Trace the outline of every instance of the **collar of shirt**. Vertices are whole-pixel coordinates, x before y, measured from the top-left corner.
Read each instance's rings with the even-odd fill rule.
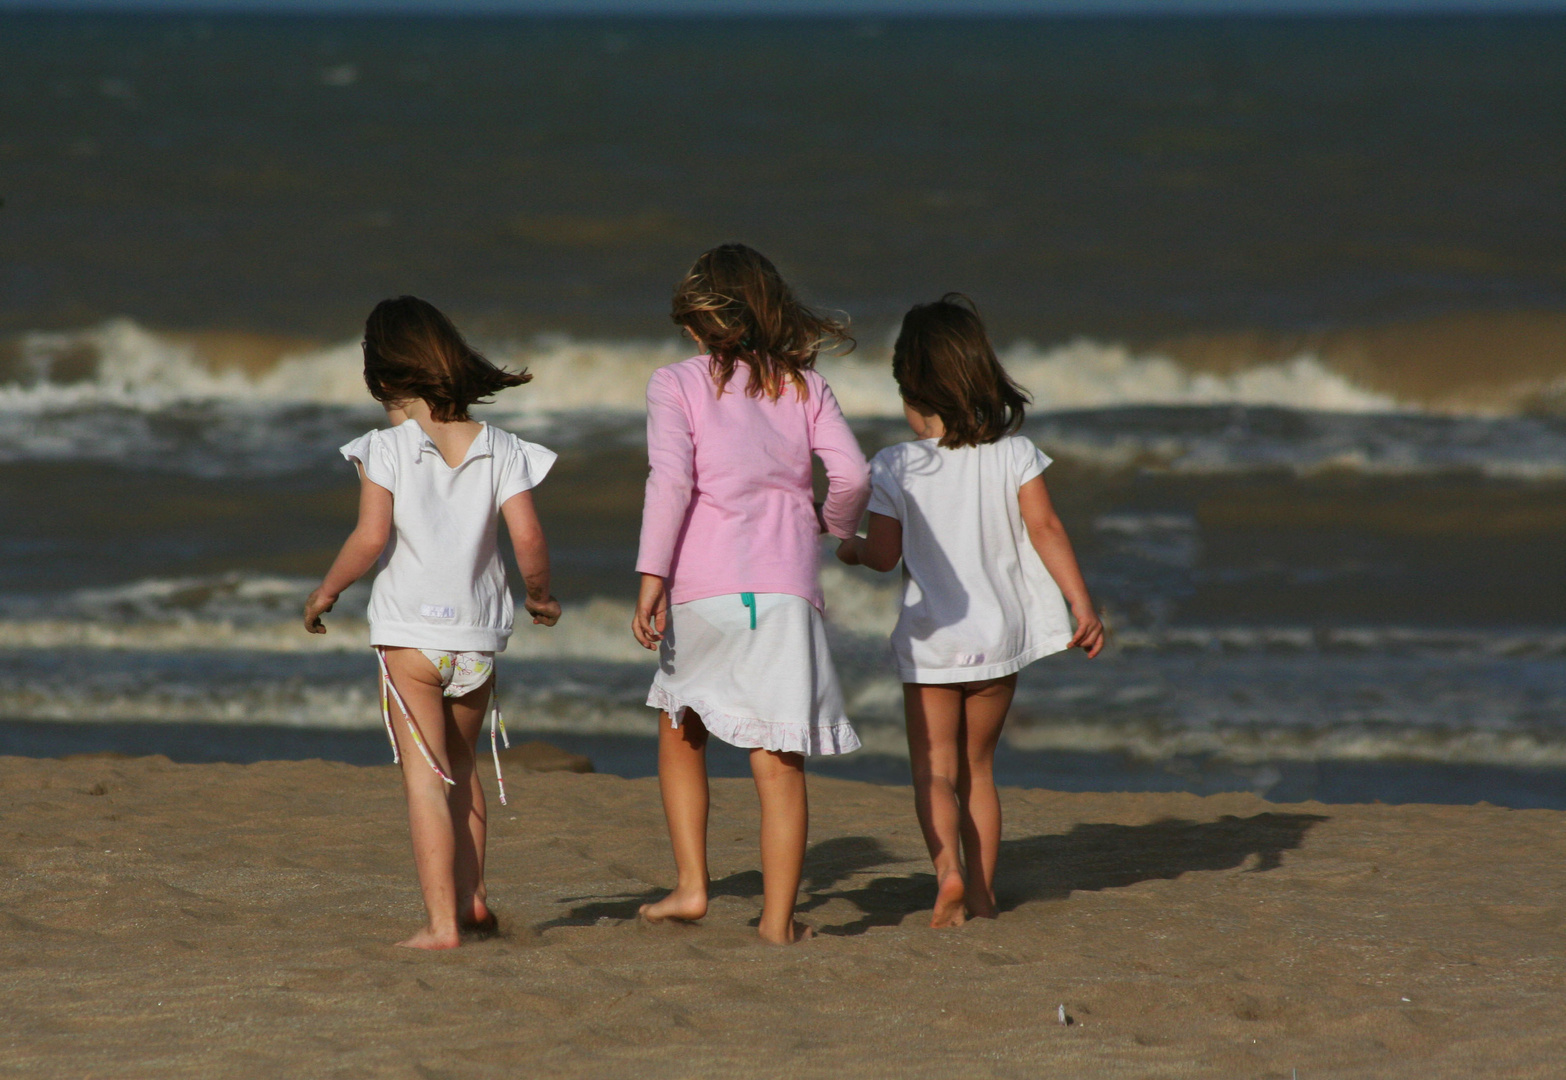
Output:
[[[431,453],[444,464],[444,459],[437,445],[432,438],[415,419],[409,418],[404,423],[412,426],[417,433],[415,444],[414,459],[415,464],[421,463],[425,452]],[[485,456],[492,456],[491,437],[491,428],[487,422],[482,422],[481,430],[475,437],[458,468],[470,461]]]

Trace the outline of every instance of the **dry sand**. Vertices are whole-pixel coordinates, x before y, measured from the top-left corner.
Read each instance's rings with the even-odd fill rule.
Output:
[[[927,929],[933,885],[906,789],[812,779],[813,823],[801,912],[821,936],[791,949],[759,945],[749,924],[759,910],[755,797],[747,781],[716,781],[712,833],[715,904],[703,925],[647,927],[633,913],[673,879],[655,781],[563,773],[514,775],[510,808],[494,810],[489,882],[504,934],[448,953],[423,955],[391,946],[422,920],[395,770],[313,762],[183,766],[162,759],[0,760],[5,874],[0,910],[1,1076],[32,1077],[984,1077],[1376,1077],[1562,1077],[1566,1071],[1562,898],[1566,877],[1566,815],[1479,807],[1270,805],[1250,796],[1008,794],[1001,918],[950,932]]]

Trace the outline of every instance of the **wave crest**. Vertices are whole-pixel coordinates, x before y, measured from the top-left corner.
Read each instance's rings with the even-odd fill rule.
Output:
[[[125,318],[78,331],[25,333],[0,350],[0,410],[50,411],[100,405],[149,410],[190,402],[366,406],[358,344],[314,347],[291,340],[232,334],[161,335]],[[1223,374],[1195,370],[1163,354],[1140,355],[1125,346],[1081,339],[1054,348],[1019,342],[1001,357],[1012,374],[1033,396],[1037,412],[1141,406],[1241,405],[1356,413],[1392,412],[1405,406],[1389,395],[1364,389],[1308,353]],[[646,380],[657,367],[682,359],[687,351],[675,342],[597,342],[547,335],[526,343],[502,342],[486,347],[497,363],[531,369],[535,379],[526,389],[503,398],[496,410],[515,415],[585,412],[636,413],[643,409]],[[885,354],[822,358],[818,365],[848,416],[866,418],[900,418],[901,404]]]

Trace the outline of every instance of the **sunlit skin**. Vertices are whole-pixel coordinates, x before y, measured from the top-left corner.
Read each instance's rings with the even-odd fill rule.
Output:
[[[1016,674],[1001,678],[966,684],[904,684],[905,714],[917,814],[937,876],[937,898],[930,925],[937,927],[958,927],[969,917],[995,917],[994,875],[1003,821],[993,774],[994,752],[1016,688]],[[1025,482],[1018,491],[1019,508],[1031,543],[1065,598],[1077,625],[1068,647],[1083,649],[1090,658],[1098,655],[1104,645],[1104,629],[1092,603],[1071,544],[1040,476]],[[894,569],[902,558],[902,525],[896,518],[871,512],[866,535],[843,540],[836,553],[842,562],[884,572]],[[940,439],[946,431],[939,416],[923,413],[904,402],[905,417],[919,439]]]
[[[430,754],[455,784],[448,786],[426,763],[395,704],[393,729],[400,753],[414,858],[427,915],[427,925],[399,944],[410,948],[447,949],[459,946],[462,931],[493,932],[496,921],[486,902],[484,864],[486,841],[486,800],[475,766],[475,748],[494,680],[461,698],[445,698],[435,666],[417,648],[386,648],[387,668]],[[393,493],[367,479],[360,468],[359,520],[321,584],[308,597],[304,613],[305,628],[311,633],[326,634],[322,616],[331,611],[342,592],[374,567],[392,534]],[[536,625],[555,626],[562,609],[551,595],[548,552],[530,490],[509,498],[500,509],[528,592],[524,605]],[[395,426],[411,418],[429,435],[448,466],[460,465],[483,426],[478,421],[434,421],[424,400],[387,405],[388,421]]]

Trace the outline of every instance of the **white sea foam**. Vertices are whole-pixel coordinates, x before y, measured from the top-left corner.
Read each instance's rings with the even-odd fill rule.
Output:
[[[1008,744],[1018,750],[1120,753],[1151,761],[1198,755],[1243,764],[1277,761],[1402,761],[1542,768],[1566,768],[1566,738],[1550,733],[1337,724],[1313,728],[1232,726],[1162,727],[1152,725],[1057,722],[1033,726],[1009,725],[1004,735]]]
[[[206,360],[193,342],[154,333],[129,320],[119,319],[80,331],[24,334],[18,341],[19,360],[8,383],[0,386],[0,409],[11,411],[46,411],[103,405],[152,410],[183,402],[223,400],[253,402],[360,405],[366,396],[359,368],[363,360],[357,345],[348,344],[279,358],[276,363],[255,375]]]
[[[1347,719],[1310,725],[1053,718],[1032,717],[1019,705],[1003,736],[1013,750],[1114,753],[1153,762],[1197,755],[1240,765],[1276,761],[1402,761],[1542,768],[1566,768],[1566,736],[1557,730],[1416,724],[1368,723]],[[361,677],[351,681],[255,680],[244,683],[163,681],[127,686],[125,678],[50,680],[46,668],[33,678],[0,676],[0,717],[67,722],[262,724],[315,729],[374,730],[382,725],[372,666],[366,665]],[[649,736],[650,712],[634,695],[603,695],[582,686],[535,686],[517,681],[501,683],[501,703],[512,734],[555,733]],[[849,699],[849,711],[867,753],[903,756],[907,753],[901,716],[875,704],[868,707],[864,691]],[[866,685],[876,693],[898,685],[885,679],[886,686]]]
[[[99,405],[154,409],[181,402],[222,401],[255,404],[364,405],[366,397],[360,373],[362,358],[357,342],[287,354],[251,370],[203,354],[195,341],[153,332],[121,318],[82,331],[22,334],[9,378],[0,387],[0,410],[43,411]],[[1036,412],[1140,406],[1206,406],[1227,404],[1355,413],[1389,412],[1402,407],[1393,398],[1358,387],[1309,354],[1223,376],[1191,371],[1165,356],[1136,354],[1122,346],[1083,339],[1047,349],[1019,342],[1002,356],[1011,374],[1034,396]],[[497,362],[530,368],[535,379],[526,389],[508,394],[502,411],[522,415],[583,411],[640,413],[646,381],[655,368],[682,358],[687,351],[675,342],[594,342],[553,335],[522,343],[496,343],[487,349]],[[819,366],[849,417],[901,417],[901,405],[885,355],[822,357]]]
[[[323,636],[304,632],[301,610],[314,580],[235,574],[210,577],[144,580],[113,588],[84,590],[45,601],[25,597],[0,603],[0,649],[124,649],[148,652],[232,652],[318,654],[362,651],[368,647],[368,626],[364,616],[367,589],[363,584],[350,591],[324,619],[329,631]],[[599,597],[567,606],[561,623],[553,628],[534,627],[528,619],[520,619],[506,654],[509,658],[644,662],[649,656],[629,634],[632,604]]]
[[[1557,729],[1566,686],[1556,673],[1566,649],[1563,633],[1410,628],[1277,626],[1133,627],[1118,630],[1109,651],[1090,664],[1071,653],[1028,668],[1021,680],[1006,738],[1018,750],[1116,751],[1154,760],[1196,754],[1232,761],[1393,759],[1543,766],[1566,766],[1566,733]],[[210,577],[154,579],[51,598],[11,598],[0,602],[0,716],[48,720],[180,721],[371,729],[380,723],[360,585],[328,618],[329,635],[304,634],[297,614],[310,581],[275,576],[231,574]],[[645,693],[654,660],[629,635],[630,602],[600,597],[570,606],[553,630],[520,624],[501,666],[502,701],[513,730],[646,735]],[[902,754],[902,691],[888,664],[885,636],[896,616],[898,584],[827,565],[823,573],[835,657],[850,715],[871,752]],[[1111,518],[1107,530],[1137,538],[1184,522]]]
[[[1222,377],[1189,371],[1168,358],[1136,355],[1118,346],[1080,341],[1048,350],[1020,344],[1005,353],[1009,368],[1036,397],[1027,432],[1054,457],[1107,470],[1156,469],[1191,475],[1274,472],[1407,476],[1451,472],[1530,481],[1566,480],[1566,420],[1559,416],[1433,413],[1362,389],[1308,355]],[[0,344],[0,461],[94,462],[204,476],[278,475],[321,467],[339,445],[381,418],[362,386],[360,349],[351,343],[312,351],[256,339],[200,339],[156,334],[124,319],[75,333],[31,334]],[[644,385],[655,368],[680,359],[687,351],[675,342],[588,342],[557,336],[486,346],[495,360],[532,370],[534,381],[478,411],[484,418],[555,446],[633,444],[641,440]],[[889,423],[901,432],[902,407],[885,356],[822,357],[821,366],[848,415],[864,428]]]
[[[0,649],[128,649],[149,652],[199,651],[313,654],[359,651],[367,648],[368,628],[365,616],[368,588],[362,583],[347,592],[324,619],[329,633],[317,636],[303,631],[301,611],[315,579],[232,573],[202,577],[146,579],[119,586],[79,590],[62,596],[0,598]],[[510,659],[590,660],[611,663],[647,663],[652,655],[637,645],[629,631],[634,606],[628,601],[598,597],[565,606],[561,621],[553,628],[538,627],[520,617],[505,654]],[[834,565],[823,566],[822,581],[831,620],[846,633],[883,638],[897,620],[898,592],[893,583],[871,584]]]
[[[126,649],[148,652],[199,651],[298,654],[351,652],[367,649],[368,627],[364,616],[369,587],[362,583],[349,590],[325,619],[330,632],[316,636],[303,632],[300,613],[314,579],[233,573],[203,577],[145,579],[117,587],[86,589],[58,596],[0,598],[0,649]],[[1265,625],[1261,626],[1118,627],[1111,636],[1110,653],[1355,654],[1386,656],[1418,654],[1470,659],[1566,657],[1566,633],[1452,628]],[[651,658],[629,635],[632,602],[600,596],[566,606],[558,626],[538,628],[522,617],[506,653],[507,658],[643,663]],[[875,579],[827,562],[820,569],[828,623],[841,638],[881,648],[899,616],[901,586],[895,575]],[[1142,528],[1185,527],[1184,517],[1103,518],[1100,527],[1129,531],[1140,540]],[[861,704],[869,705],[877,692],[868,690]]]

